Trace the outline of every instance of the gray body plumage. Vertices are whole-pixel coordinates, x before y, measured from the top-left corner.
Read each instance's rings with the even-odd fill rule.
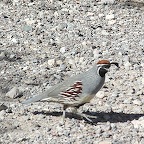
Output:
[[[74,76],[69,78],[66,80],[58,84],[57,84],[46,91],[35,96],[23,102],[23,104],[26,104],[34,102],[41,101],[45,100],[49,102],[57,102],[65,105],[72,106],[76,106],[89,102],[101,88],[103,85],[105,80],[105,76],[103,77],[101,77],[98,73],[98,66],[96,65],[95,64],[92,68],[85,72]],[[77,81],[81,81],[82,83],[82,91],[80,95],[74,99],[70,99],[69,97],[65,98],[60,94],[63,91],[65,91],[75,83]]]

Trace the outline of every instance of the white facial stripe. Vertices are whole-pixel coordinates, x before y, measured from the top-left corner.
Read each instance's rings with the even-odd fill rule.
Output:
[[[99,71],[101,67],[100,65],[97,70],[97,74],[99,75]]]

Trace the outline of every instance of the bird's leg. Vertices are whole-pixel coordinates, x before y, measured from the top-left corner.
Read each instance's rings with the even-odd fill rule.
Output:
[[[66,113],[67,105],[63,105],[63,113],[62,118],[63,124],[65,121],[65,117]]]
[[[81,117],[86,119],[87,121],[92,122],[94,122],[89,118],[88,117],[94,118],[96,117],[86,115],[86,114],[80,112],[79,113],[78,108],[82,105],[75,107],[73,107],[72,112],[80,116]],[[65,123],[66,109],[69,107],[67,105],[63,105],[63,111],[62,122]]]
[[[92,120],[90,118],[89,119],[87,115],[79,112],[76,113],[90,122],[92,122]]]
[[[82,113],[77,110],[77,108],[80,108],[78,107],[73,107],[73,108],[72,112],[75,113],[84,118],[90,122],[92,122],[92,120],[91,119],[87,117],[87,115]]]

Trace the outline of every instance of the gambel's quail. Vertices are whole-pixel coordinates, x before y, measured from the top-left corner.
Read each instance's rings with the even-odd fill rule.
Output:
[[[82,113],[78,113],[77,110],[78,108],[86,103],[89,103],[90,101],[96,94],[101,88],[103,86],[105,79],[105,75],[112,64],[116,65],[118,68],[119,66],[117,62],[110,62],[107,60],[101,60],[92,67],[92,68],[87,71],[74,76],[69,78],[66,80],[60,83],[53,86],[46,91],[35,96],[21,103],[26,104],[39,101],[43,101],[54,102],[59,103],[63,105],[63,120],[65,117],[65,112],[68,107],[73,107],[79,115],[85,118],[89,121],[92,121],[87,116]]]

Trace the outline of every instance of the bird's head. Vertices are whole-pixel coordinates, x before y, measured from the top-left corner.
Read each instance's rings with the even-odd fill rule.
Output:
[[[119,69],[119,64],[116,62],[111,62],[108,60],[100,60],[100,62],[99,60],[97,64],[98,70],[98,74],[102,77],[106,76],[105,75],[108,71],[108,70],[111,66],[113,64],[117,66]]]

